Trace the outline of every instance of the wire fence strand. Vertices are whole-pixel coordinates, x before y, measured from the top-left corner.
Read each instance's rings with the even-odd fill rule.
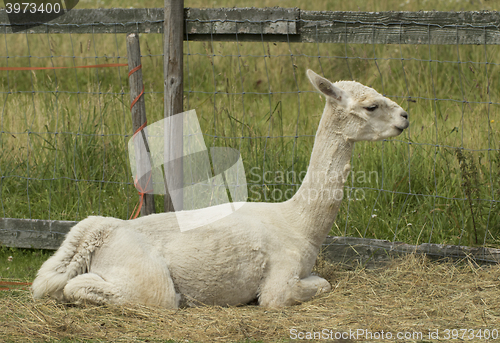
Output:
[[[249,201],[279,202],[288,200],[300,186],[306,171],[325,99],[312,90],[305,75],[306,68],[312,69],[333,81],[355,79],[397,102],[408,112],[411,125],[401,136],[381,142],[357,143],[351,161],[352,171],[345,186],[345,197],[331,233],[335,235],[385,239],[413,244],[432,243],[487,247],[499,246],[500,220],[496,214],[498,210],[500,151],[498,144],[500,119],[500,97],[495,87],[500,65],[498,45],[486,44],[491,26],[449,25],[438,26],[423,22],[378,23],[373,21],[335,21],[344,28],[337,43],[323,43],[320,38],[327,24],[304,20],[297,22],[303,26],[311,25],[315,43],[298,42],[295,33],[287,32],[272,42],[265,30],[266,24],[277,21],[226,20],[241,31],[246,24],[259,24],[260,30],[250,41],[244,33],[221,39],[216,30],[221,20],[187,19],[184,49],[184,80],[185,109],[196,109],[207,146],[231,146],[241,152],[247,175]],[[133,133],[128,108],[128,80],[122,67],[97,69],[62,69],[31,71],[2,71],[1,93],[0,143],[3,153],[0,159],[0,202],[3,218],[17,218],[79,221],[91,214],[128,218],[137,200],[128,160],[127,143]],[[51,34],[8,34],[4,25],[4,46],[0,53],[0,67],[71,67],[124,61],[126,57],[125,35],[119,32],[121,23],[115,23],[113,34],[87,33]],[[149,124],[163,118],[163,62],[161,34],[141,34],[142,56],[146,106]],[[358,44],[351,41],[357,30],[376,39],[391,25],[400,28],[399,40],[392,44]],[[440,27],[452,27],[456,33],[455,44],[434,45]],[[211,23],[212,30],[202,42],[187,29],[192,22]],[[463,45],[464,31],[483,29],[483,45]],[[408,44],[405,35],[410,25],[419,27],[427,44]]]

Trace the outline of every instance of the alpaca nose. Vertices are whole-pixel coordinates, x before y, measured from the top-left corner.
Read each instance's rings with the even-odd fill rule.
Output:
[[[403,118],[408,119],[408,115],[407,112],[402,112],[401,115]]]

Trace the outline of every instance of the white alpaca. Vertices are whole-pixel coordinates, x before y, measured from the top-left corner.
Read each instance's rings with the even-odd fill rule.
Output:
[[[326,105],[318,129],[306,178],[293,198],[283,203],[247,203],[229,216],[200,228],[180,233],[174,213],[155,214],[128,221],[113,218],[89,217],[73,227],[57,252],[43,264],[32,286],[35,299],[48,295],[65,302],[118,303],[137,303],[175,308],[180,305],[213,304],[224,306],[242,304],[258,299],[260,305],[270,307],[282,307],[309,300],[316,295],[331,290],[331,285],[324,279],[310,274],[322,243],[332,226],[341,202],[345,180],[350,170],[350,160],[354,142],[362,140],[375,141],[399,135],[409,125],[406,112],[394,102],[384,97],[372,89],[352,81],[331,82],[308,69],[307,74],[314,87],[326,96]],[[186,212],[193,216],[202,216],[209,211],[217,211],[217,207]]]

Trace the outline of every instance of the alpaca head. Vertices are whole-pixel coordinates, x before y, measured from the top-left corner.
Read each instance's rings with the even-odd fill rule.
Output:
[[[380,140],[398,135],[409,126],[408,115],[400,106],[391,100],[383,96],[371,88],[354,81],[341,81],[333,83],[308,69],[307,76],[315,88],[326,96],[326,105],[322,120],[325,120],[326,130],[340,133],[348,140],[353,142],[366,140],[371,141]]]

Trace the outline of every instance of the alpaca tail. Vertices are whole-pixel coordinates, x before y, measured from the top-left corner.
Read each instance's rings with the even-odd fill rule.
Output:
[[[106,238],[119,220],[114,218],[94,217],[90,217],[80,222],[72,228],[56,253],[47,260],[41,267],[32,285],[33,296],[38,299],[47,295],[60,301],[64,301],[64,297],[63,290],[68,281],[78,275],[88,272],[94,251],[106,241]]]

